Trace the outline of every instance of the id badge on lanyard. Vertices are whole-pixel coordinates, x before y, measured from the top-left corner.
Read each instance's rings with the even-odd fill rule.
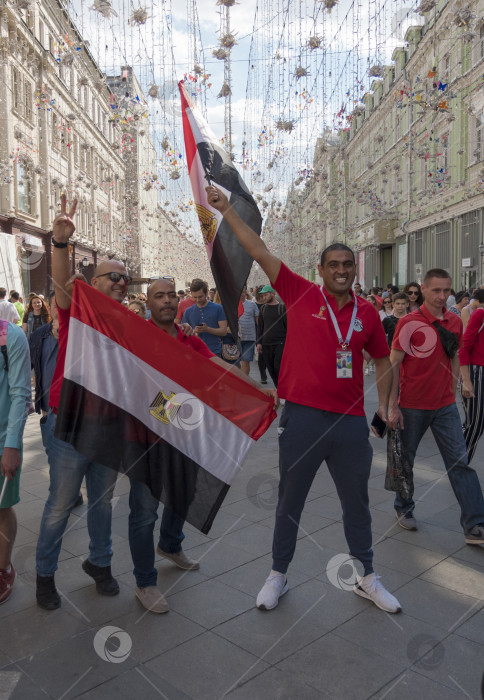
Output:
[[[336,378],[353,378],[352,367],[352,352],[349,346],[350,341],[354,328],[357,310],[357,300],[355,295],[353,310],[350,324],[347,335],[344,341],[337,320],[331,307],[328,302],[323,290],[321,285],[320,290],[326,303],[340,347],[336,352]]]

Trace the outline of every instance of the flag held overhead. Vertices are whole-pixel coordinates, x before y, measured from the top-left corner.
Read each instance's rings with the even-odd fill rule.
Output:
[[[188,169],[196,208],[216,287],[220,295],[229,326],[233,336],[237,338],[238,320],[237,310],[240,294],[248,278],[253,260],[237,240],[230,227],[219,212],[209,206],[205,189],[209,184],[215,184],[224,192],[233,208],[250,228],[260,235],[262,226],[262,218],[255,201],[234,165],[230,157],[220,145],[200,113],[190,99],[181,80],[179,86],[181,97],[184,134]]]

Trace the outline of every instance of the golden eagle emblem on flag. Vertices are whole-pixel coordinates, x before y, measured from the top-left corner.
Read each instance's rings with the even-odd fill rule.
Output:
[[[201,205],[196,203],[196,209],[199,220],[204,241],[206,245],[211,243],[215,235],[217,228],[217,220],[213,213]]]
[[[150,406],[150,414],[159,421],[167,425],[174,420],[182,404],[172,401],[176,395],[172,391],[169,396],[166,396],[163,391],[160,391],[155,398]]]

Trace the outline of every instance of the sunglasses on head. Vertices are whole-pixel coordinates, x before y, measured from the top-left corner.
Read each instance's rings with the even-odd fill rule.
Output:
[[[175,287],[176,287],[175,282],[175,278],[172,276],[157,276],[153,277],[148,278],[148,284],[150,285],[154,282],[160,280],[164,280],[172,282]]]
[[[130,284],[132,279],[129,275],[116,272],[108,272],[95,276],[98,278],[104,276],[108,276],[110,280],[114,283],[118,283],[122,278],[127,286]]]

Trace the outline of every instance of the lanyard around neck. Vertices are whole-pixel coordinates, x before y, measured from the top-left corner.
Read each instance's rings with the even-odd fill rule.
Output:
[[[341,347],[344,351],[348,347],[354,329],[357,310],[357,301],[356,294],[354,297],[354,302],[352,315],[350,324],[347,335],[344,341],[335,315],[327,299],[323,290],[323,286],[321,284],[320,290],[325,301],[332,321],[335,332]]]

